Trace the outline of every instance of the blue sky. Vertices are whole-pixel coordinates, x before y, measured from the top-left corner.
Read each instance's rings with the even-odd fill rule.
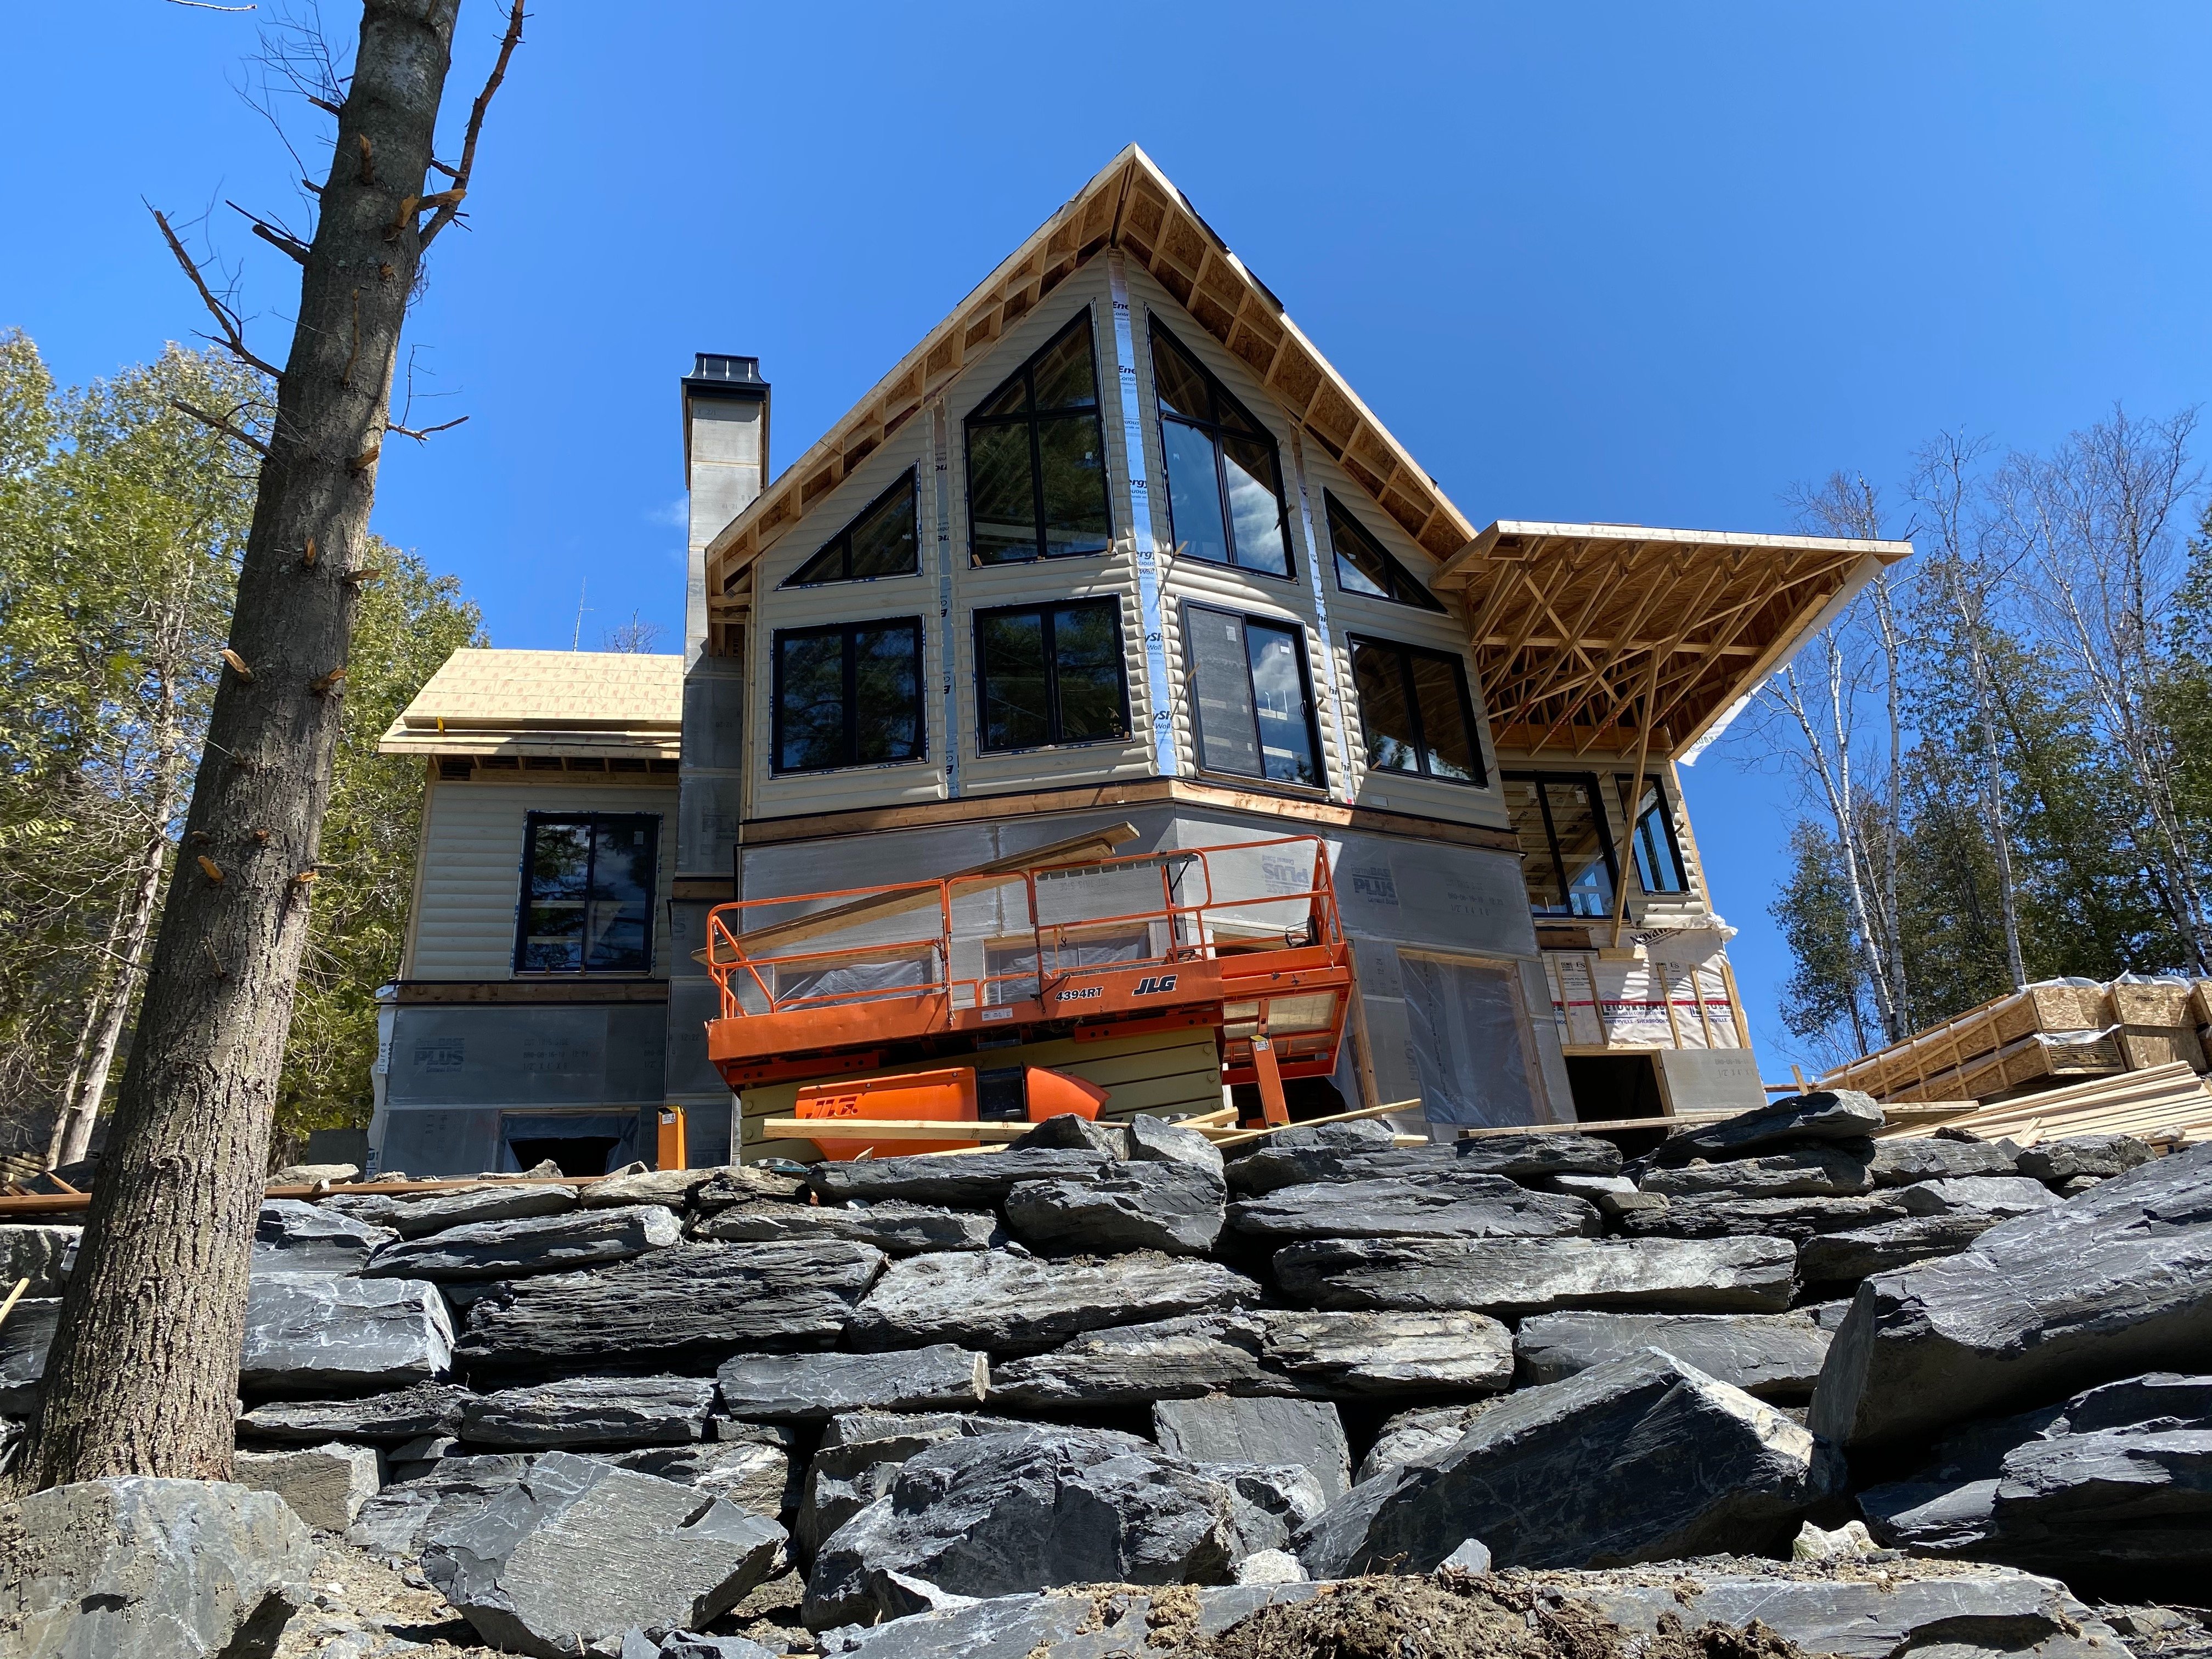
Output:
[[[682,610],[677,379],[698,349],[758,354],[775,387],[775,456],[787,462],[1123,143],[1141,142],[1470,517],[1598,520],[1753,531],[1786,526],[1785,489],[1841,466],[1894,479],[1911,447],[1944,426],[2036,447],[2124,401],[2162,416],[2212,389],[2212,154],[2203,129],[2212,9],[2187,4],[1213,5],[783,7],[541,0],[482,148],[469,232],[441,239],[412,329],[417,422],[469,414],[469,424],[383,467],[375,527],[462,579],[501,646],[567,646],[586,580],[586,644],[635,612],[674,628]],[[258,17],[137,0],[11,9],[0,83],[0,169],[12,208],[0,275],[0,324],[24,326],[71,382],[149,356],[202,324],[141,203],[208,221],[270,355],[282,356],[295,268],[249,236],[222,198],[298,218],[292,167],[267,124],[234,94]],[[1690,801],[1768,1074],[1784,1076],[1792,1054],[1774,1010],[1788,957],[1767,916],[1793,802],[1755,755],[1713,752],[1690,775]],[[492,0],[465,0],[449,105],[456,131],[499,31]]]

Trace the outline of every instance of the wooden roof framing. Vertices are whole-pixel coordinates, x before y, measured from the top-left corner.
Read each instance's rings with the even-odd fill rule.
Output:
[[[1804,639],[1881,567],[1910,556],[1910,542],[1690,532],[1632,526],[1498,521],[1447,558],[1432,585],[1463,597],[1486,704],[1500,750],[1528,754],[1626,748],[1648,726],[1656,754],[1680,753],[1781,665]]]
[[[1434,557],[1443,561],[1469,542],[1474,528],[1286,315],[1276,297],[1245,268],[1147,155],[1131,144],[1039,228],[708,545],[706,553],[709,602],[725,613],[746,603],[750,565],[933,397],[1085,261],[1115,245],[1169,290],[1206,330],[1251,368],[1307,434],[1332,455],[1385,512]]]

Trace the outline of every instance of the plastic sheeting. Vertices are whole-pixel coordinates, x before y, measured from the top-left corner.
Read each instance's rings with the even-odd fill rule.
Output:
[[[1401,951],[1399,958],[1413,1064],[1420,1079],[1425,1115],[1432,1125],[1486,1127],[1529,1123],[1537,1116],[1523,1050],[1514,969],[1509,963],[1494,966],[1453,963]]]

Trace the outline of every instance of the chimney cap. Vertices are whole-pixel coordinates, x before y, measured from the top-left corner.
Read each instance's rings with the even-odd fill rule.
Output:
[[[702,393],[710,396],[760,397],[769,390],[768,383],[761,377],[757,356],[701,352],[696,354],[694,371],[683,378],[682,385],[687,393]]]

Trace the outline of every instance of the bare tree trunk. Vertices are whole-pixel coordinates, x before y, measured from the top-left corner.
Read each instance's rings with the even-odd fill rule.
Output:
[[[312,246],[301,252],[302,289],[290,354],[281,374],[229,640],[238,662],[218,688],[107,1151],[50,1355],[28,1466],[35,1486],[125,1474],[228,1479],[252,1234],[259,1207],[279,1066],[307,924],[307,904],[330,786],[356,587],[400,336],[425,237],[450,220],[454,200],[440,201],[427,232],[419,217],[459,0],[368,1]]]
[[[149,836],[140,860],[125,923],[117,943],[122,961],[112,972],[112,990],[104,1001],[82,1073],[82,1082],[69,1106],[58,1162],[69,1164],[85,1158],[106,1093],[108,1077],[132,1001],[131,977],[139,970],[168,848],[167,834],[158,826]],[[165,825],[173,808],[177,763],[173,751],[157,798],[158,824]]]
[[[1899,877],[1904,815],[1902,771],[1903,726],[1902,638],[1887,573],[1877,572],[1871,583],[1872,607],[1885,662],[1886,711],[1887,722],[1887,785],[1883,838],[1882,890],[1894,1021],[1887,1040],[1898,1042],[1914,1030],[1905,957]]]

